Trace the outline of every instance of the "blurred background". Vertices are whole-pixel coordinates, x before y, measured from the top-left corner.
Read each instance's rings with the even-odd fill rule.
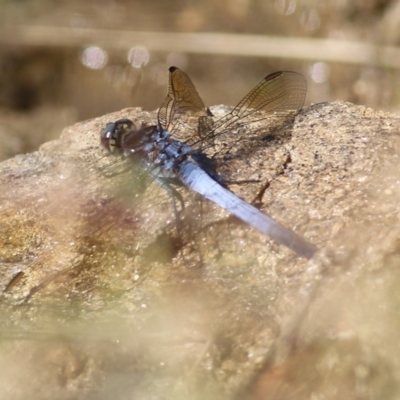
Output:
[[[397,46],[400,40],[400,0],[334,0],[321,2],[316,0],[170,0],[166,1],[124,0],[59,1],[41,0],[3,0],[0,4],[0,160],[37,149],[40,144],[58,136],[64,126],[124,108],[140,106],[148,110],[158,108],[166,94],[167,68],[172,65],[182,68],[191,77],[206,105],[223,104],[234,105],[264,76],[277,70],[293,70],[306,75],[309,86],[306,104],[339,99],[395,112],[399,110],[400,50]]]

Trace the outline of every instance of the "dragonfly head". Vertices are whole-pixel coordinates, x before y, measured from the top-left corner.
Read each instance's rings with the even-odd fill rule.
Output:
[[[100,138],[102,147],[110,153],[114,153],[121,152],[123,149],[124,140],[127,134],[131,132],[136,130],[134,125],[132,121],[128,119],[121,119],[111,123],[107,124],[105,128],[101,132]]]

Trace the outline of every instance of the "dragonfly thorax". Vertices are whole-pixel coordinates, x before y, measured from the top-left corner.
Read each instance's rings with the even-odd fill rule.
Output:
[[[158,171],[166,170],[168,175],[173,174],[173,170],[177,168],[180,162],[184,161],[192,152],[191,148],[182,142],[173,139],[168,131],[158,126],[148,126],[137,129],[131,120],[127,119],[121,119],[107,125],[101,133],[101,145],[110,153],[122,153],[125,157],[137,160],[143,163],[145,167],[152,168],[157,167]]]
[[[149,167],[156,165],[158,167],[162,170],[168,171],[169,174],[176,170],[181,162],[187,159],[187,158],[192,152],[191,148],[182,142],[172,138],[169,132],[158,127],[155,133],[154,131],[149,140],[144,148],[144,156]]]

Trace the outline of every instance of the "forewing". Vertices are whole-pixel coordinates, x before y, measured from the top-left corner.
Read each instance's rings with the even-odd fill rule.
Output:
[[[265,78],[236,106],[232,112],[240,117],[246,116],[252,110],[261,110],[265,112],[288,111],[299,111],[303,105],[306,93],[307,87],[306,79],[300,74],[289,71],[280,71],[269,75]]]
[[[289,71],[280,71],[269,75],[262,80],[254,89],[249,92],[229,114],[215,122],[214,128],[210,135],[214,137],[226,131],[230,128],[236,128],[266,119],[266,124],[277,127],[284,124],[288,118],[295,116],[303,106],[307,89],[307,80],[300,74]]]
[[[199,121],[206,118],[211,114],[207,110],[196,89],[189,77],[177,67],[169,67],[169,80],[168,93],[159,110],[158,115],[158,122],[161,127],[173,134],[174,138],[187,141],[190,137],[199,135],[204,128],[199,130]]]

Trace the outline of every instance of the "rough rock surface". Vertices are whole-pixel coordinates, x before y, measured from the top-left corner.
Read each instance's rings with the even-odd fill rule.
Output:
[[[106,399],[151,398],[267,399],[302,398],[346,399],[395,398],[399,397],[400,351],[398,347],[400,262],[400,117],[347,103],[335,102],[314,105],[300,112],[289,135],[267,139],[242,165],[232,165],[238,176],[249,167],[266,188],[262,201],[263,210],[322,249],[312,260],[302,259],[188,191],[182,191],[185,201],[181,238],[177,234],[169,197],[153,184],[138,179],[134,171],[125,171],[122,165],[114,165],[99,146],[99,132],[106,123],[127,116],[139,124],[154,122],[155,114],[136,109],[128,109],[66,128],[58,140],[44,144],[37,153],[17,156],[0,164],[0,284],[2,288],[1,326],[0,397],[16,399]],[[231,186],[248,200],[254,199],[260,184]]]

